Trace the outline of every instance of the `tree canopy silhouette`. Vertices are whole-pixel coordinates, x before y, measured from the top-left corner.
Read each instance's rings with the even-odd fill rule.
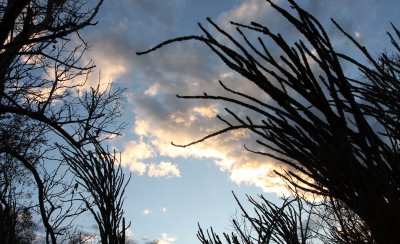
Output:
[[[286,19],[302,37],[292,45],[280,33],[273,33],[267,26],[257,23],[244,24],[231,22],[236,28],[239,39],[224,30],[208,18],[208,23],[229,42],[222,42],[199,23],[203,35],[186,36],[168,40],[138,55],[149,53],[169,44],[182,41],[195,40],[207,45],[228,67],[243,77],[243,85],[250,83],[254,84],[269,97],[268,101],[234,89],[221,82],[222,88],[229,92],[232,96],[223,96],[206,93],[199,95],[177,96],[184,99],[201,99],[223,101],[246,108],[249,116],[243,116],[228,108],[226,110],[231,119],[219,118],[227,127],[188,144],[176,146],[186,147],[232,130],[245,129],[252,131],[258,137],[257,142],[264,150],[255,150],[245,147],[250,151],[266,156],[290,166],[290,171],[276,172],[298,189],[338,199],[358,215],[367,225],[376,241],[380,243],[400,243],[400,215],[399,128],[400,48],[398,43],[400,32],[393,25],[394,34],[387,33],[393,48],[393,54],[383,54],[376,58],[361,44],[332,19],[332,22],[364,56],[367,62],[360,61],[335,49],[328,34],[318,20],[292,0],[288,0],[294,12],[288,11],[270,0],[267,0],[271,7]],[[363,75],[359,78],[352,77],[345,72],[344,66],[351,66]],[[255,41],[247,36],[246,32],[252,32],[261,36]],[[271,52],[272,47],[282,53],[276,57]]]
[[[118,217],[117,224],[122,216],[121,207],[121,198],[124,191],[110,192],[103,191],[91,192],[85,178],[79,178],[84,174],[79,170],[86,170],[77,165],[72,169],[66,153],[87,153],[96,150],[104,156],[97,158],[97,170],[104,169],[107,173],[108,180],[103,187],[116,183],[125,186],[124,179],[121,169],[114,168],[114,157],[103,155],[109,152],[101,149],[100,142],[117,136],[124,125],[117,120],[121,115],[121,103],[123,90],[114,88],[110,85],[104,87],[101,83],[91,86],[87,83],[89,74],[93,71],[94,65],[92,61],[87,62],[82,58],[88,48],[88,43],[83,39],[81,31],[85,28],[96,24],[95,18],[104,0],[91,1],[81,0],[14,0],[12,1],[0,1],[0,151],[1,157],[11,157],[15,163],[21,164],[30,174],[34,180],[37,200],[37,209],[40,214],[46,233],[46,243],[57,243],[73,229],[71,222],[80,214],[90,209],[96,211],[94,202],[100,193],[104,199],[112,195],[111,200],[120,202],[106,203],[119,208],[115,213]],[[112,228],[110,235],[117,233],[120,227],[113,223]],[[106,216],[100,216],[106,218],[99,221],[99,230],[101,221],[107,221]],[[116,243],[108,239],[102,243]],[[81,183],[75,187],[77,181]]]

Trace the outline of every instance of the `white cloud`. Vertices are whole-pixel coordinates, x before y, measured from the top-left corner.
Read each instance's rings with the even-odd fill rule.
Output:
[[[146,216],[150,214],[151,211],[149,209],[145,209],[141,212],[144,213],[142,214]]]
[[[241,3],[236,6],[232,9],[228,11],[221,13],[220,17],[219,18],[219,22],[223,24],[228,22],[232,20],[235,21],[245,23],[249,23],[250,21],[254,21],[255,19],[259,19],[260,17],[268,14],[268,10],[269,6],[265,1],[253,0],[242,0]]]
[[[117,81],[131,69],[132,61],[130,61],[129,52],[127,52],[130,48],[128,43],[123,43],[114,36],[111,35],[107,38],[97,38],[94,42],[92,47],[87,51],[83,57],[83,63],[88,64],[95,65],[95,66],[91,73],[87,76],[82,76],[78,77],[78,82],[85,84],[79,89],[87,89],[90,87],[96,87],[100,84],[100,90],[105,91],[108,89],[111,84]],[[93,59],[94,63],[91,63]]]
[[[176,111],[178,112],[171,113],[169,117],[169,119],[173,121],[178,124],[182,124],[184,126],[188,126],[192,124],[193,122],[197,120],[197,117],[193,114],[184,113],[180,111]]]
[[[211,104],[213,105],[205,106],[198,106],[193,108],[193,112],[197,113],[202,117],[208,118],[212,118],[216,116],[218,113],[218,109],[216,104]]]
[[[177,177],[181,177],[180,171],[177,164],[173,164],[172,162],[166,162],[162,161],[158,164],[154,163],[148,163],[142,162],[149,159],[153,159],[157,154],[154,148],[154,145],[147,143],[143,140],[138,141],[129,141],[124,148],[121,155],[122,166],[129,167],[130,171],[137,174],[142,176],[146,174],[150,177],[164,177],[168,178]],[[147,131],[147,129],[143,129],[143,130]]]
[[[182,125],[187,127],[199,120],[202,120],[211,118],[215,117],[218,113],[218,107],[215,103],[207,106],[197,106],[190,108],[188,108],[188,111],[178,111],[174,112],[169,115],[169,119],[178,124],[182,124]]]
[[[231,171],[230,179],[237,184],[241,184],[254,185],[263,189],[280,194],[281,194],[287,191],[285,186],[282,181],[272,170],[277,170],[279,173],[279,170],[276,165],[264,163],[265,164],[259,164],[249,163],[247,164],[241,165],[237,168]]]
[[[150,164],[148,170],[148,175],[151,177],[165,177],[169,178],[174,177],[181,177],[181,175],[177,165],[170,162],[165,162],[163,161],[158,164]]]
[[[154,157],[155,156],[155,152],[153,148],[142,140],[138,140],[140,141],[131,141],[126,144],[124,151],[122,155],[121,154],[123,163],[124,162],[131,161],[136,161]]]
[[[147,244],[173,244],[177,239],[177,237],[172,237],[167,234],[167,233],[162,233],[160,238],[154,239],[156,240],[149,241],[149,238],[145,237],[142,237],[141,240],[145,242]]]
[[[126,239],[128,242],[129,244],[129,241],[133,241],[134,234],[133,233],[131,229],[129,228],[127,228],[125,232],[125,235]]]
[[[162,206],[161,211],[164,213],[168,211],[168,209],[164,207],[163,207]]]
[[[166,233],[162,233],[161,240],[159,240],[155,243],[158,244],[170,244],[174,243],[177,239],[176,237],[171,237]]]
[[[144,125],[148,124],[137,120],[135,131],[140,131],[141,135],[149,139],[152,147],[156,149],[161,156],[174,158],[179,157],[190,158],[188,157],[213,159],[215,163],[219,166],[221,170],[230,172],[230,179],[237,184],[246,184],[258,186],[266,191],[281,193],[284,189],[284,182],[273,172],[284,166],[273,162],[267,158],[256,155],[247,151],[243,148],[243,143],[251,143],[253,139],[248,131],[240,130],[229,133],[186,148],[172,146],[170,142],[172,140],[176,143],[187,143],[195,140],[209,133],[221,124],[217,119],[206,119],[196,125],[189,124],[183,125],[173,120],[169,120],[168,123],[152,120],[150,123],[158,129],[150,129]],[[162,162],[158,167],[155,165],[150,165],[148,169],[149,176],[165,176],[169,171],[173,169],[173,164]],[[169,126],[158,126],[158,122]],[[179,177],[178,170],[174,175]]]
[[[231,173],[231,180],[239,184],[251,184],[261,187],[267,191],[277,191],[281,189],[275,183],[280,178],[270,172],[281,167],[271,162],[268,158],[258,156],[248,152],[243,147],[244,143],[253,143],[254,139],[249,131],[239,130],[231,132],[192,146],[188,148],[182,148],[171,145],[171,141],[180,144],[189,143],[224,127],[224,123],[215,118],[218,113],[227,115],[219,110],[223,104],[210,101],[201,101],[191,102],[173,98],[176,93],[187,94],[201,94],[203,89],[213,93],[224,92],[217,82],[210,83],[200,77],[191,77],[191,79],[180,82],[184,84],[175,84],[171,90],[170,84],[174,81],[166,81],[159,83],[159,91],[163,91],[163,96],[168,97],[168,101],[159,101],[160,96],[133,96],[131,101],[134,106],[134,111],[136,118],[133,130],[151,148],[160,156],[174,158],[180,157],[187,158],[191,157],[213,159],[220,169]],[[243,92],[254,94],[258,97],[268,99],[256,87],[249,85],[243,85],[243,80],[237,75],[216,69],[214,73],[209,73],[210,77],[215,77],[216,79],[224,78],[223,81]],[[149,165],[147,169],[150,176],[160,176],[164,175],[165,170],[160,171],[161,167],[156,165]],[[251,171],[259,177],[248,177],[243,173],[246,166],[253,162]],[[198,83],[206,83],[204,88],[200,88],[191,80],[199,78]],[[243,109],[238,109],[239,113],[244,113]],[[205,73],[208,69],[207,66],[203,68]],[[270,173],[262,177],[265,172]],[[201,74],[198,70],[195,74]],[[175,171],[175,177],[179,171]],[[282,187],[284,182],[280,181]],[[176,65],[180,65],[177,60]]]
[[[135,172],[142,176],[143,175],[144,175],[147,169],[148,165],[142,162],[136,161],[137,162],[133,162],[129,164],[129,168],[131,172]]]
[[[121,164],[122,166],[126,166],[130,168],[131,172],[135,172],[139,174],[140,175],[144,175],[147,170],[148,165],[147,165],[142,161],[151,158],[155,157],[155,153],[154,149],[144,142],[145,141],[140,140],[138,141],[131,141],[127,143],[121,155]]]
[[[157,84],[152,84],[144,93],[144,94],[149,96],[153,96],[157,95],[159,87],[159,85]]]

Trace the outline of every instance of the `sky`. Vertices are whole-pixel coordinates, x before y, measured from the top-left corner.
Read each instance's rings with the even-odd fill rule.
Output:
[[[286,191],[282,182],[272,171],[286,167],[270,159],[247,152],[242,145],[257,147],[254,136],[247,131],[239,131],[221,136],[187,148],[178,148],[171,145],[171,141],[178,144],[189,143],[223,127],[222,122],[215,118],[217,114],[226,115],[224,108],[228,105],[210,101],[184,100],[176,98],[176,94],[185,95],[197,95],[205,93],[223,94],[218,80],[247,93],[268,101],[256,88],[247,83],[237,74],[231,71],[205,46],[195,41],[173,44],[144,56],[136,56],[136,52],[147,49],[167,39],[185,35],[202,34],[197,23],[202,23],[208,29],[212,29],[206,21],[206,17],[211,17],[218,25],[234,33],[229,21],[247,24],[253,21],[266,25],[291,40],[297,39],[298,35],[291,26],[262,0],[120,0],[105,2],[97,18],[99,25],[85,29],[83,36],[92,46],[85,59],[93,59],[97,67],[90,80],[95,82],[99,76],[103,82],[127,89],[124,115],[121,119],[126,125],[123,135],[110,143],[120,153],[125,171],[133,174],[126,192],[125,208],[127,220],[131,220],[130,237],[137,243],[146,243],[157,240],[159,244],[185,244],[198,243],[196,238],[197,222],[206,227],[213,226],[218,233],[231,230],[230,218],[235,215],[237,208],[231,190],[244,202],[246,194],[253,195],[262,194],[272,201],[276,201]],[[372,0],[305,0],[298,3],[313,14],[322,22],[330,36],[336,49],[363,60],[361,54],[355,51],[350,41],[343,36],[330,21],[332,17],[348,32],[375,54],[390,47],[385,32],[390,29],[390,22],[399,23],[400,4],[393,0],[376,1]],[[286,0],[276,0],[281,6],[288,7]],[[243,109],[235,108],[237,113],[247,113]],[[348,72],[358,74],[349,68]]]

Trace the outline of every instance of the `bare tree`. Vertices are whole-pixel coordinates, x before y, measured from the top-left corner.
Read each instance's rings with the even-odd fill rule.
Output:
[[[29,186],[33,183],[31,178],[24,168],[13,159],[4,155],[0,160],[0,227],[0,234],[3,243],[30,243],[35,234],[35,228],[36,226],[32,218],[32,211],[34,207],[30,198],[34,188]]]
[[[398,139],[398,118],[399,113],[398,98],[399,78],[398,59],[385,55],[375,58],[359,43],[347,33],[333,20],[334,25],[354,44],[354,48],[362,52],[369,63],[363,63],[335,50],[327,33],[317,19],[303,9],[293,0],[288,0],[294,12],[289,12],[271,1],[266,1],[297,30],[302,38],[292,45],[281,35],[270,31],[268,27],[258,23],[243,24],[233,23],[241,40],[240,42],[209,19],[208,21],[230,44],[223,44],[201,25],[199,25],[204,34],[177,38],[166,41],[140,54],[148,53],[171,43],[190,40],[197,40],[207,45],[226,65],[244,78],[243,82],[253,83],[272,100],[267,104],[262,99],[236,90],[220,82],[221,86],[233,96],[208,95],[177,96],[186,99],[200,99],[224,101],[247,109],[249,116],[241,116],[230,109],[226,109],[231,120],[217,116],[227,127],[197,141],[181,146],[185,147],[232,130],[245,129],[252,131],[258,137],[257,142],[263,149],[247,149],[253,152],[266,156],[289,165],[291,169],[284,173],[276,172],[297,187],[306,191],[331,197],[342,202],[365,222],[371,231],[373,238],[380,243],[400,243],[400,189]],[[345,63],[361,71],[364,77],[357,79],[347,76],[343,67]],[[400,55],[398,41],[400,32],[394,27],[395,35],[388,34],[394,47],[395,57]],[[246,36],[244,31],[253,32],[262,36],[255,42]],[[281,54],[278,58],[271,54],[271,49],[280,50]],[[258,114],[255,118],[249,114]]]
[[[314,200],[305,200],[304,196],[296,195],[296,193],[291,197],[282,197],[282,203],[277,205],[261,196],[258,200],[248,196],[248,200],[254,208],[253,211],[247,211],[235,196],[235,198],[241,210],[243,220],[238,218],[232,219],[233,227],[233,232],[223,234],[223,240],[211,229],[204,232],[200,225],[197,235],[202,244],[222,244],[225,238],[226,243],[233,244],[246,243],[250,244],[267,243],[291,243],[295,244],[306,243],[374,243],[369,231],[364,222],[358,218],[354,213],[345,206],[337,201],[330,198]]]
[[[119,112],[118,108],[121,90],[113,91],[110,86],[106,91],[98,88],[84,90],[87,77],[94,66],[91,62],[84,64],[81,59],[88,47],[87,43],[81,38],[79,31],[90,25],[94,25],[93,19],[96,15],[103,1],[100,0],[95,4],[80,0],[42,1],[3,1],[0,6],[0,21],[1,30],[0,61],[2,70],[0,74],[1,94],[0,115],[19,114],[44,125],[59,136],[67,143],[75,147],[80,147],[93,137],[104,138],[118,134],[120,127],[113,123]],[[112,124],[115,128],[109,128]]]
[[[37,208],[46,231],[46,243],[58,243],[57,238],[65,234],[71,227],[70,223],[77,215],[87,210],[85,205],[75,199],[74,178],[64,181],[64,175],[73,172],[60,156],[58,150],[79,150],[95,141],[102,141],[118,136],[123,125],[117,121],[121,114],[121,97],[123,91],[110,86],[104,87],[100,86],[90,87],[85,83],[94,66],[92,61],[85,63],[82,58],[89,46],[80,35],[81,30],[96,23],[94,19],[104,1],[68,0],[14,0],[0,2],[0,154],[11,157],[21,164],[31,174],[36,186]],[[48,164],[57,165],[55,170],[48,170]],[[20,120],[19,127],[14,125]]]
[[[125,196],[125,189],[131,177],[126,180],[120,164],[117,159],[115,152],[112,154],[104,149],[99,143],[94,141],[92,145],[95,148],[76,151],[67,150],[62,151],[63,155],[72,171],[77,177],[75,188],[76,190],[80,187],[84,188],[85,192],[90,193],[88,198],[86,195],[80,194],[81,198],[87,208],[91,213],[96,221],[98,226],[102,244],[114,244],[125,243],[125,232],[129,225],[125,226],[123,205]]]

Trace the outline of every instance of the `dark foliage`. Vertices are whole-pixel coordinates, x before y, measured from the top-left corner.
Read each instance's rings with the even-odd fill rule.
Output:
[[[100,85],[91,88],[87,83],[88,76],[94,67],[93,62],[83,62],[82,58],[89,46],[79,33],[82,29],[96,24],[94,19],[104,1],[68,0],[15,0],[0,2],[0,157],[11,157],[14,163],[22,166],[34,183],[35,197],[37,197],[35,210],[39,213],[46,232],[46,243],[58,243],[74,229],[72,221],[87,209],[81,198],[76,198],[77,194],[84,194],[84,187],[77,192],[74,187],[80,175],[72,175],[73,171],[60,155],[60,150],[78,151],[118,135],[123,125],[117,121],[121,114],[121,97],[123,91],[109,86],[105,88]],[[103,167],[108,169],[109,165],[104,163]],[[103,194],[113,194],[108,191]],[[86,196],[92,192],[86,192]]]
[[[29,200],[33,189],[29,184],[32,184],[32,180],[29,175],[23,167],[10,157],[4,157],[0,159],[0,234],[2,243],[31,243],[35,236],[36,232],[36,225],[32,218],[32,211],[33,207]]]

